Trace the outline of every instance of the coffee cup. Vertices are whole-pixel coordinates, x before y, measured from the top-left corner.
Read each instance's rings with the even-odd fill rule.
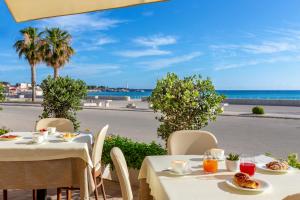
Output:
[[[51,134],[55,134],[56,132],[56,127],[48,127],[47,129],[50,135]]]
[[[211,150],[210,148],[210,153],[214,158],[219,159],[223,159],[224,157],[224,150],[223,149],[213,148]]]
[[[187,167],[187,161],[181,160],[173,160],[171,163],[172,170],[178,173],[181,173],[185,171]]]
[[[44,136],[38,133],[34,133],[32,137],[33,142],[38,143],[42,143],[44,140]]]

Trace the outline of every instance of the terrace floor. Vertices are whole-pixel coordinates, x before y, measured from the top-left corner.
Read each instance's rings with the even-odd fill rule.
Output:
[[[122,200],[120,188],[118,183],[112,181],[106,180],[104,181],[107,198],[109,200]],[[8,199],[11,200],[28,200],[32,199],[32,191],[30,190],[9,190],[8,193]],[[58,199],[56,197],[56,189],[49,189],[48,192],[48,199],[54,200]],[[72,191],[72,199],[74,200],[78,200],[80,199],[79,192],[80,191]],[[138,195],[138,189],[137,187],[135,188],[131,188],[133,189],[134,199],[137,199]],[[104,199],[103,198],[102,194],[99,188],[99,191],[100,199]],[[63,193],[62,200],[66,199],[65,193]],[[0,192],[0,199],[2,200],[2,189]],[[91,195],[91,200],[95,199],[93,195]]]

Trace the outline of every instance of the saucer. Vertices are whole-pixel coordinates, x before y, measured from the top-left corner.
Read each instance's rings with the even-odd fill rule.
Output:
[[[170,166],[169,168],[165,170],[167,172],[172,175],[181,176],[188,175],[192,174],[192,170],[188,169],[185,170],[181,172],[174,171]]]

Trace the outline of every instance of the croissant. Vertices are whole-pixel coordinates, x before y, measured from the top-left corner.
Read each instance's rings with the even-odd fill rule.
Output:
[[[245,173],[239,172],[234,175],[234,182],[239,186],[244,188],[255,189],[259,187],[259,183],[257,181],[250,179],[250,176],[249,175]]]
[[[243,182],[251,178],[250,177],[249,175],[245,173],[239,172],[240,173],[236,173],[234,176],[234,181],[237,183]]]
[[[288,163],[284,161],[273,161],[271,162],[266,164],[266,166],[268,169],[275,170],[287,170],[288,168]]]

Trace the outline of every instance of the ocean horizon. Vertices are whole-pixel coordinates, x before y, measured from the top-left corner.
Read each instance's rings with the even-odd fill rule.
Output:
[[[257,99],[276,100],[300,100],[300,90],[215,90],[220,94],[224,95],[229,99]],[[90,96],[128,96],[133,99],[140,99],[144,97],[148,97],[151,95],[152,89],[147,89],[149,90],[140,91],[118,92],[98,92],[92,91],[87,94]]]

